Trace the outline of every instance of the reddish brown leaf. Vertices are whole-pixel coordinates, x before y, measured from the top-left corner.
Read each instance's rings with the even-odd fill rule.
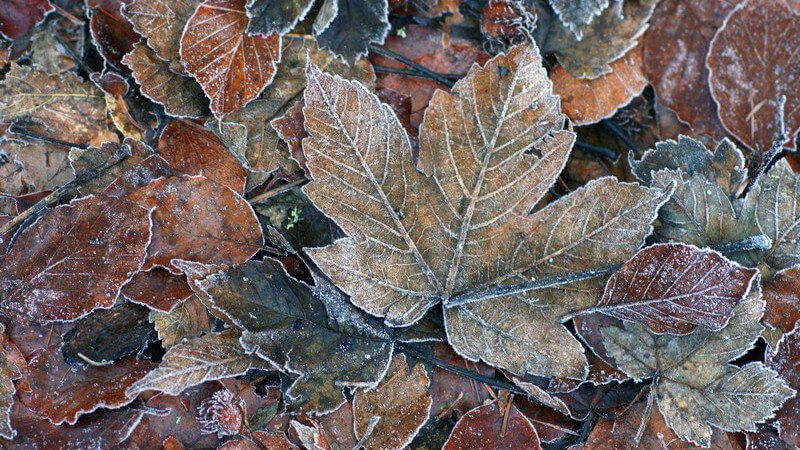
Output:
[[[585,125],[597,122],[614,115],[618,109],[628,104],[632,99],[640,94],[647,84],[644,74],[641,46],[637,46],[628,52],[625,56],[611,64],[613,72],[593,80],[579,79],[572,76],[560,65],[555,68],[550,75],[555,93],[561,96],[562,111],[577,125]]]
[[[206,0],[195,12],[188,21],[181,40],[180,56],[188,71],[196,78],[211,101],[211,110],[218,119],[242,107],[251,100],[255,99],[272,80],[276,70],[276,64],[280,59],[281,43],[279,34],[274,34],[266,38],[247,36],[246,31],[248,20],[245,10],[246,0]]]
[[[467,378],[436,366],[432,372],[430,390],[433,400],[430,417],[437,417],[448,413],[452,410],[462,414],[482,404],[490,396],[483,386]],[[458,355],[445,343],[437,343],[434,348],[434,355],[437,359],[459,367],[474,371],[484,376],[494,377],[495,369],[481,362],[470,362]]]
[[[25,35],[37,25],[43,21],[46,15],[54,9],[48,0],[4,0],[0,9],[0,33],[4,38],[13,40]]]
[[[473,409],[461,418],[453,429],[449,438],[442,450],[476,449],[507,449],[511,450],[522,449],[538,450],[540,447],[537,432],[529,420],[512,404],[507,411],[508,418],[504,418],[505,411],[501,410],[497,401],[490,404]]]
[[[87,6],[92,9],[90,28],[95,45],[106,61],[118,69],[127,72],[131,71],[121,61],[124,55],[133,50],[133,45],[140,40],[141,36],[134,30],[132,25],[121,13],[121,6],[125,3],[130,3],[131,0],[87,0]]]
[[[766,308],[763,321],[768,324],[781,330],[785,333],[790,332],[800,320],[800,265],[779,271],[773,278],[763,284],[763,297],[766,303]]]
[[[139,188],[146,186],[149,182],[157,178],[169,177],[177,174],[172,166],[159,155],[154,155],[144,159],[142,162],[125,171],[104,190],[104,195],[122,198]]]
[[[708,84],[708,70],[704,64],[712,38],[729,13],[741,0],[714,0],[698,2],[688,2],[681,0],[662,0],[657,7],[650,22],[650,26],[643,39],[644,53],[644,67],[648,79],[655,88],[660,103],[676,112],[681,120],[689,123],[695,132],[719,139],[725,135]]]
[[[302,140],[309,136],[304,127],[304,120],[303,111],[304,103],[302,99],[280,116],[269,123],[279,136],[288,146],[292,159],[296,161],[303,170],[306,175],[309,173],[306,163],[306,159],[302,147]]]
[[[795,395],[786,401],[776,414],[776,421],[780,437],[786,442],[795,446],[800,446],[800,422],[798,418],[800,414],[800,399],[797,394],[800,390],[800,325],[796,325],[791,333],[785,335],[779,344],[777,351],[773,352],[768,349],[766,359],[767,366],[776,371],[787,381],[790,387],[796,391]]]
[[[687,334],[699,326],[714,330],[720,330],[727,324],[736,305],[749,292],[751,284],[758,271],[744,268],[712,250],[702,250],[696,247],[683,244],[658,244],[640,251],[609,279],[599,307],[602,312],[623,319],[638,321],[645,324],[655,333]]]
[[[285,433],[281,431],[269,432],[258,431],[251,434],[249,439],[243,438],[229,441],[219,447],[219,450],[253,450],[274,449],[291,450],[300,448],[288,440]]]
[[[127,388],[157,365],[147,360],[132,356],[108,366],[74,369],[64,361],[59,347],[50,347],[36,352],[31,356],[28,368],[28,378],[32,394],[23,396],[23,401],[29,408],[47,418],[55,425],[66,423],[71,425],[76,423],[78,417],[101,408],[115,409],[134,401],[135,396],[128,397],[125,393]]]
[[[130,202],[106,197],[86,197],[47,212],[36,222],[21,234],[0,267],[0,295],[3,299],[3,309],[6,314],[19,319],[25,318],[42,322],[74,320],[97,308],[112,306],[121,288],[141,267],[150,236],[150,212]]]
[[[244,263],[264,245],[261,228],[254,212],[247,201],[229,188],[201,176],[182,176],[157,179],[130,194],[127,198],[147,208],[155,208],[153,215],[153,237],[148,249],[148,257],[142,270],[148,270],[157,266],[166,267],[171,273],[181,273],[170,261],[177,259],[210,264],[234,265]]]
[[[790,138],[794,137],[800,128],[800,97],[796,96],[800,88],[800,64],[797,59],[800,45],[800,35],[796,33],[785,33],[785,30],[800,28],[800,16],[788,6],[784,0],[749,0],[736,7],[713,38],[707,60],[707,66],[710,71],[709,81],[713,98],[717,104],[720,118],[726,129],[756,153],[750,166],[759,166],[765,152],[778,137],[777,108],[778,97],[786,94],[785,117],[786,132]]]
[[[320,424],[322,433],[329,444],[336,445],[340,448],[354,448],[358,442],[354,432],[354,420],[353,411],[351,403],[346,402],[336,410],[323,416],[318,417],[317,420]]]
[[[167,161],[176,171],[189,175],[202,175],[221,184],[228,186],[237,193],[243,193],[246,177],[246,173],[241,163],[220,141],[209,129],[195,123],[184,120],[174,120],[169,123],[160,136],[157,147],[159,155]]]
[[[213,320],[203,303],[195,296],[178,305],[170,313],[165,313],[153,311],[150,315],[150,320],[152,321],[164,348],[168,350],[176,344],[181,342],[186,339],[191,339],[199,336],[204,333],[208,333],[212,330]]]
[[[155,268],[149,271],[137,273],[123,288],[121,292],[128,300],[147,306],[155,311],[169,312],[179,303],[192,296],[192,291],[184,275],[174,275],[162,268]]]
[[[534,426],[542,442],[551,442],[563,438],[568,434],[568,430],[575,429],[578,422],[546,406],[533,402],[522,396],[514,396],[514,404],[524,416],[528,418]]]

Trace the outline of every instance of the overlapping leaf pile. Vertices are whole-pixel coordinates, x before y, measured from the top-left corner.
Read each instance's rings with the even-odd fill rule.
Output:
[[[772,448],[798,446],[800,282],[800,178],[791,149],[800,124],[796,32],[800,5],[784,0],[685,2],[681,0],[58,0],[0,4],[2,82],[0,93],[0,437],[8,448],[436,448]]]

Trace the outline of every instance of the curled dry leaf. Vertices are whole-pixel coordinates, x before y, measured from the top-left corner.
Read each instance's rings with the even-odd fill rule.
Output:
[[[201,176],[183,176],[155,179],[147,185],[132,192],[125,198],[147,208],[153,208],[153,237],[148,249],[148,257],[141,270],[148,270],[157,266],[163,267],[175,274],[181,273],[172,263],[173,258],[209,264],[222,264],[235,265],[246,261],[260,249],[263,244],[262,230],[254,212],[247,201],[229,188]]]
[[[110,129],[106,120],[106,106],[103,93],[96,88],[90,81],[84,81],[73,74],[51,75],[41,71],[12,64],[10,69],[0,87],[0,120],[7,121],[12,120],[27,130],[43,136],[79,144],[98,146],[107,141],[118,141],[117,135]]]
[[[127,395],[134,396],[145,390],[154,390],[177,396],[185,390],[204,382],[243,375],[255,364],[259,365],[255,356],[245,353],[239,344],[239,335],[231,329],[220,333],[207,335],[180,343],[168,350],[159,366],[127,388]]]
[[[387,371],[383,381],[372,390],[360,390],[354,395],[353,404],[354,428],[358,438],[363,439],[372,416],[380,418],[364,445],[371,449],[400,449],[407,446],[427,420],[432,403],[432,398],[428,391],[430,381],[423,365],[418,363],[412,370],[407,364],[405,355],[399,353],[394,358]]]
[[[667,423],[680,439],[706,446],[710,445],[712,432],[710,425],[732,431],[742,430],[755,431],[755,424],[771,417],[784,401],[796,394],[777,374],[760,363],[752,362],[740,367],[728,363],[749,350],[764,328],[759,322],[764,308],[760,290],[755,286],[746,298],[737,305],[727,326],[717,333],[700,329],[686,336],[656,335],[643,325],[633,322],[625,322],[619,327],[600,328],[605,349],[621,370],[634,379],[656,377],[652,386],[657,404]]]
[[[316,285],[311,288],[289,277],[277,262],[267,261],[249,261],[241,266],[213,275],[197,283],[216,309],[222,311],[231,321],[245,330],[240,341],[246,349],[271,362],[284,371],[299,376],[285,393],[289,409],[322,414],[337,409],[345,400],[342,389],[346,386],[371,387],[381,380],[390,363],[393,345],[387,330],[370,322],[333,287],[320,278],[315,279]]]
[[[203,0],[134,0],[122,5],[122,13],[132,24],[135,31],[147,38],[147,42],[162,61],[177,61],[181,58],[179,53],[181,36],[187,22]],[[174,95],[178,91],[170,91]]]
[[[794,266],[777,272],[771,280],[767,280],[763,285],[763,294],[766,305],[765,315],[763,319],[764,323],[778,328],[784,333],[790,333],[800,321],[800,266]]]
[[[644,56],[644,69],[648,79],[655,89],[659,102],[677,113],[678,117],[689,124],[695,132],[718,139],[726,135],[708,86],[708,70],[705,63],[712,38],[732,9],[744,0],[715,0],[699,2],[687,2],[680,0],[661,0],[650,21],[650,26],[643,38]]]
[[[132,356],[108,366],[98,367],[91,366],[84,368],[74,369],[63,360],[61,353],[55,346],[36,351],[29,359],[27,378],[32,393],[22,395],[22,400],[29,408],[47,418],[55,425],[65,424],[74,425],[80,416],[94,411],[100,408],[115,409],[126,405],[134,400],[136,396],[126,394],[125,389],[156,366],[147,360]]]
[[[191,297],[175,307],[172,311],[166,313],[153,310],[150,314],[150,321],[153,322],[156,330],[164,348],[169,349],[175,345],[185,340],[199,337],[201,334],[210,332],[212,328],[212,317],[210,317],[206,308],[196,297]]]
[[[734,308],[750,290],[758,272],[753,269],[746,269],[729,260],[717,252],[683,244],[657,244],[642,250],[620,268],[609,280],[598,306],[605,313],[621,319],[637,321],[646,325],[655,333],[688,334],[700,326],[715,331],[720,330],[728,323]]]
[[[529,371],[550,375],[582,377],[586,369],[582,349],[561,324],[561,316],[580,302],[595,302],[593,295],[572,295],[567,303],[562,290],[547,289],[515,295],[499,295],[469,304],[448,304],[456,294],[565,274],[568,267],[577,272],[626,260],[642,243],[657,209],[666,199],[666,193],[603,178],[523,220],[561,171],[575,136],[562,128],[564,121],[535,47],[516,47],[507,55],[498,56],[457,83],[452,94],[437,91],[421,126],[419,170],[413,164],[409,140],[391,109],[359,85],[323,74],[312,65],[306,73],[310,81],[305,96],[306,129],[312,136],[302,142],[313,181],[303,188],[319,209],[336,221],[350,237],[325,248],[308,250],[310,255],[358,306],[396,326],[413,324],[432,306],[444,298],[448,337],[457,352],[473,360],[481,359],[519,374]],[[330,102],[334,98],[348,98],[348,102]]]
[[[123,57],[122,61],[132,72],[134,78],[141,87],[142,94],[153,101],[163,106],[166,113],[172,116],[179,117],[196,118],[205,115],[208,107],[203,91],[199,84],[192,78],[178,74],[170,70],[169,63],[160,59],[152,50],[142,43],[136,43],[132,50]]]
[[[104,143],[99,147],[92,147],[85,149],[72,148],[69,152],[69,162],[75,176],[81,176],[98,169],[117,163],[78,187],[79,192],[84,195],[100,194],[121,174],[153,154],[153,150],[146,144],[136,139],[126,138],[122,144],[111,142]]]
[[[87,314],[97,308],[107,308],[113,304],[122,286],[141,268],[150,238],[150,212],[128,201],[105,197],[89,196],[50,210],[20,235],[4,259],[0,272],[0,295],[3,299],[3,314],[20,319],[32,320],[42,323],[73,320]]]
[[[119,70],[127,71],[127,68],[121,62],[122,57],[132,50],[134,44],[141,39],[141,35],[135,31],[131,23],[121,13],[122,5],[131,0],[86,0],[86,4],[91,12],[90,27],[94,45],[106,61]]]
[[[351,65],[360,58],[367,55],[370,44],[382,44],[390,28],[388,17],[388,7],[387,0],[325,0],[313,26],[315,36],[320,48],[328,49]]]
[[[29,32],[37,25],[43,21],[46,15],[54,9],[49,0],[7,0],[3,5],[2,11],[0,11],[0,33],[4,38],[12,40],[16,39],[25,35]]]
[[[227,186],[238,194],[243,193],[246,177],[246,173],[242,165],[236,158],[209,129],[190,121],[182,120],[173,120],[166,127],[159,138],[157,147],[159,155],[163,158],[178,172],[190,175],[201,175],[220,184]]]
[[[274,33],[285,35],[295,27],[306,15],[314,4],[314,0],[248,0],[246,10],[249,21],[247,31],[248,35],[258,35],[266,37]]]
[[[712,40],[707,59],[711,92],[718,109],[720,119],[727,130],[752,150],[751,167],[759,167],[771,145],[778,139],[777,105],[780,95],[786,95],[785,124],[788,138],[793,138],[800,129],[800,99],[796,94],[800,89],[800,66],[796,50],[800,45],[800,36],[793,33],[784,34],[783,30],[800,27],[800,16],[783,0],[748,0],[736,6]]]
[[[561,97],[561,103],[562,111],[578,126],[591,124],[613,116],[618,110],[626,105],[643,91],[647,84],[647,80],[644,75],[644,69],[641,46],[637,46],[626,54],[623,58],[611,63],[612,72],[594,80],[582,80],[574,77],[561,66],[557,66],[551,73],[550,77],[553,83],[553,91]]]
[[[768,367],[774,370],[788,382],[789,386],[797,392],[800,392],[800,330],[800,325],[796,325],[792,331],[784,336],[780,342],[776,351],[767,350],[766,362]],[[787,400],[777,412],[775,420],[782,440],[794,446],[800,446],[800,424],[797,419],[800,408],[800,399],[796,396]]]
[[[154,269],[137,273],[123,288],[121,292],[124,297],[132,302],[144,305],[153,310],[163,312],[170,312],[177,305],[192,296],[192,291],[184,275],[175,275],[162,268],[154,268]]]
[[[583,27],[590,24],[596,16],[600,15],[609,6],[609,0],[550,0],[550,4],[561,22],[565,27],[575,34],[575,37],[579,40],[583,40]],[[623,0],[615,0],[616,3],[621,3]]]
[[[187,22],[180,43],[180,54],[187,71],[199,82],[207,96],[211,101],[211,110],[218,119],[241,108],[250,101],[256,98],[272,80],[276,70],[276,64],[281,60],[281,39],[277,33],[266,38],[246,36],[248,18],[245,12],[245,0],[206,0],[197,9]]]
[[[499,403],[493,402],[487,405],[481,406],[470,411],[457,422],[442,450],[454,450],[478,448],[511,450],[523,448],[533,450],[540,450],[540,442],[536,430],[528,419],[512,403],[505,407],[508,409],[501,410]]]
[[[637,40],[646,29],[649,20],[658,1],[654,0],[628,0],[624,1],[615,1],[590,23],[579,30],[584,38],[578,39],[573,32],[559,21],[551,20],[549,28],[544,36],[543,53],[555,53],[560,64],[574,77],[593,79],[609,73],[613,70],[609,64],[623,56],[637,44]]]

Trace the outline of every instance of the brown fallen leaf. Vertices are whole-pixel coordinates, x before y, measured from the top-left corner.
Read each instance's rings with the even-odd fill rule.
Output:
[[[36,26],[43,21],[46,15],[54,10],[49,0],[6,0],[0,12],[0,33],[5,39],[13,40],[21,37],[25,35]]]
[[[153,155],[153,150],[143,142],[135,139],[127,138],[121,144],[114,142],[103,143],[100,147],[92,147],[85,149],[72,148],[69,152],[69,163],[75,177],[83,175],[92,170],[107,166],[122,159],[119,163],[109,168],[87,182],[83,183],[77,188],[82,195],[100,194],[114,181],[127,170],[135,166],[149,156]]]
[[[121,288],[142,266],[150,238],[150,212],[129,201],[105,197],[85,197],[46,212],[40,219],[22,233],[4,259],[0,272],[0,296],[4,299],[2,307],[5,314],[20,319],[34,320],[42,323],[73,320],[83,316],[97,308],[107,308],[113,304]]]
[[[147,38],[147,42],[162,61],[178,61],[180,57],[180,40],[186,24],[189,19],[203,0],[132,0],[124,3],[122,7],[122,15],[130,21],[135,31]],[[176,94],[177,90],[171,93]]]
[[[763,285],[763,294],[766,305],[765,315],[763,319],[764,323],[778,328],[784,333],[789,333],[800,320],[800,266],[795,266],[777,272],[772,279],[766,281]]]
[[[151,311],[149,320],[153,323],[164,348],[168,350],[178,343],[198,337],[204,333],[208,333],[212,330],[213,318],[209,316],[207,309],[196,297],[191,297],[168,312]]]
[[[181,175],[153,180],[149,184],[130,193],[126,198],[148,209],[154,208],[153,217],[152,239],[148,247],[148,256],[141,270],[148,270],[157,266],[163,267],[175,274],[181,273],[172,263],[173,258],[210,264],[221,264],[232,265],[244,263],[259,250],[263,244],[262,230],[254,212],[248,202],[234,191],[205,177]]]
[[[180,54],[187,71],[199,82],[207,96],[211,101],[211,110],[217,119],[242,108],[246,104],[257,97],[272,80],[276,70],[276,64],[281,60],[281,39],[277,33],[265,38],[247,36],[246,31],[248,18],[245,12],[245,0],[206,0],[197,9],[187,22],[181,40]]]
[[[122,5],[132,0],[86,0],[86,4],[90,11],[90,28],[94,44],[106,61],[117,69],[128,72],[128,68],[120,62],[122,57],[132,50],[134,44],[140,40],[142,36],[134,30],[133,26],[121,13]]]
[[[302,111],[304,104],[301,98],[297,103],[286,111],[283,115],[272,120],[270,124],[280,138],[287,146],[292,159],[296,162],[307,176],[309,172],[306,163],[306,159],[302,147],[302,140],[308,136],[304,126],[304,116]]]
[[[0,182],[0,188],[3,192],[14,195],[54,189],[72,180],[74,176],[69,163],[68,156],[70,151],[68,147],[37,141],[16,139],[12,133],[5,139],[0,140],[0,152],[4,152],[9,158],[9,162],[1,167],[0,173],[5,176]]]
[[[230,188],[240,194],[244,192],[246,173],[240,162],[216,136],[208,129],[191,121],[183,120],[173,120],[165,128],[159,138],[157,147],[159,155],[167,161],[177,172],[189,175],[201,175]]]
[[[761,165],[765,153],[778,137],[777,103],[781,95],[787,95],[785,109],[785,125],[788,138],[792,140],[800,128],[800,99],[796,94],[800,89],[800,66],[797,62],[797,49],[800,45],[800,36],[793,33],[784,35],[783,30],[800,27],[800,16],[782,0],[749,0],[738,5],[730,14],[712,40],[706,64],[710,73],[709,78],[711,92],[718,109],[719,116],[725,128],[753,151],[749,162],[752,169]]]
[[[17,433],[12,426],[10,416],[16,391],[16,387],[14,381],[22,377],[27,370],[27,361],[20,351],[8,338],[5,334],[0,334],[0,437],[8,439],[13,439]],[[0,324],[0,333],[5,332],[5,327]]]
[[[126,395],[125,389],[156,366],[152,362],[132,356],[104,367],[90,367],[74,369],[64,361],[60,350],[56,347],[50,347],[36,352],[30,357],[27,376],[32,393],[22,395],[22,400],[29,408],[47,418],[55,425],[65,424],[74,425],[80,416],[90,413],[100,408],[117,409],[135,400],[135,395]]]
[[[135,303],[142,304],[153,310],[163,312],[170,312],[179,304],[187,299],[192,295],[192,291],[184,275],[175,275],[162,268],[154,268],[150,270],[137,273],[122,289],[121,294],[127,299]]]
[[[540,449],[540,443],[536,430],[528,419],[512,404],[505,405],[502,410],[497,401],[471,410],[458,421],[442,450],[479,449],[499,449],[508,450],[523,449],[536,450]]]
[[[628,52],[625,56],[611,64],[612,72],[593,80],[583,80],[572,76],[561,65],[554,68],[550,75],[553,85],[553,91],[561,97],[562,111],[578,126],[591,124],[612,116],[622,107],[626,105],[643,91],[647,84],[647,80],[644,75],[644,69],[641,44]]]
[[[490,397],[488,392],[482,384],[460,375],[436,366],[431,374],[430,392],[433,400],[430,417],[439,417],[454,411],[461,415],[468,411],[481,405]],[[434,347],[434,356],[438,359],[452,365],[474,371],[484,376],[491,378],[495,377],[495,369],[481,362],[469,362],[454,352],[451,347],[444,343],[437,343]]]
[[[767,366],[775,371],[788,382],[789,386],[797,392],[800,392],[800,330],[800,325],[796,325],[794,329],[785,335],[780,342],[776,351],[767,350],[766,360]],[[786,401],[776,414],[775,421],[781,439],[794,446],[800,446],[800,424],[797,419],[800,409],[800,399],[796,395]]]
[[[269,432],[257,431],[251,434],[249,438],[242,438],[228,441],[218,448],[221,450],[256,450],[271,449],[292,450],[300,448],[287,439],[285,432],[279,431]]]
[[[679,118],[690,125],[695,132],[719,139],[724,137],[725,133],[708,85],[708,71],[705,62],[712,38],[730,12],[741,0],[715,0],[700,2],[687,2],[680,0],[661,0],[655,11],[643,39],[644,55],[644,69],[648,79],[654,87],[659,101],[665,106],[676,112]]]
[[[363,444],[369,449],[400,449],[407,446],[428,419],[433,399],[428,392],[430,381],[422,364],[416,364],[413,369],[409,368],[404,354],[398,354],[393,359],[382,382],[376,387],[368,391],[362,390],[356,392],[353,402],[354,428],[358,439],[364,438],[372,417],[378,416],[380,419],[370,435]]]
[[[145,186],[154,179],[178,175],[172,166],[160,156],[156,154],[146,158],[138,164],[126,170],[103,191],[103,195],[119,198],[123,198],[137,189]]]

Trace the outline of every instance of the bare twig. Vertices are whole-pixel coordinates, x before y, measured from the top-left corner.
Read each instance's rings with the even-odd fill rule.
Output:
[[[394,74],[417,77],[435,80],[438,81],[438,80],[424,73],[413,70],[407,70],[395,69],[387,67],[375,65],[373,67],[376,73],[381,73]],[[453,75],[437,73],[440,76],[444,78],[452,79],[455,81],[466,76],[465,74]]]
[[[619,153],[611,149],[586,143],[581,141],[576,140],[575,144],[575,148],[580,149],[588,153],[611,160],[612,162],[616,162],[620,157]]]
[[[451,87],[455,84],[453,81],[446,78],[403,56],[385,48],[373,45],[369,47],[372,52],[399,62],[449,87]]]
[[[14,123],[9,129],[10,132],[18,135],[32,139],[50,143],[63,146],[72,147],[80,149],[85,150],[89,148],[89,146],[82,144],[73,143],[49,137],[36,134],[29,131],[25,129]]]
[[[632,150],[638,154],[642,152],[641,151],[636,143],[635,144],[629,135],[610,120],[606,119],[601,122],[604,128],[616,137],[622,141]]]
[[[248,200],[252,204],[262,202],[268,199],[278,195],[295,187],[300,186],[306,184],[309,180],[302,178],[269,190]]]

